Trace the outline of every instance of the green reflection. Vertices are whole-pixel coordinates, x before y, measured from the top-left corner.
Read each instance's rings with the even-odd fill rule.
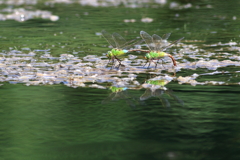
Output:
[[[171,106],[168,100],[169,99],[164,96],[167,95],[172,98],[181,105],[183,106],[184,104],[184,102],[175,95],[174,94],[173,92],[164,86],[170,82],[166,80],[159,78],[161,79],[155,80],[147,80],[143,86],[146,89],[143,95],[141,95],[140,100],[143,101],[144,101],[152,97],[156,97],[160,100],[162,105],[165,107],[169,107]]]

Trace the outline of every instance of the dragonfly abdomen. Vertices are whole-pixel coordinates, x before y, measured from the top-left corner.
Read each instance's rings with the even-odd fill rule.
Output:
[[[151,53],[147,53],[146,56],[147,59],[155,59],[162,58],[168,55],[164,52],[149,52]]]

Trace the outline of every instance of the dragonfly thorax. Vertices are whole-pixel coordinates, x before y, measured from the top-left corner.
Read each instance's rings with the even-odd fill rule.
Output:
[[[163,80],[149,80],[145,82],[148,84],[157,85],[162,86],[166,85],[168,82],[169,81]]]
[[[110,52],[109,50],[106,56],[109,58],[113,58],[115,56],[119,56],[124,54],[128,52],[127,50],[117,49],[113,48],[115,49],[112,49]]]
[[[118,87],[112,86],[111,85],[110,90],[115,93],[118,92],[120,92],[128,89],[125,87]]]

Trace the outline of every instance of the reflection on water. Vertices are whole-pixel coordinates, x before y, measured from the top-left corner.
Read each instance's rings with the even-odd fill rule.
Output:
[[[136,106],[142,105],[141,101],[139,101],[139,98],[129,94],[127,89],[129,88],[125,87],[118,87],[112,86],[108,88],[112,91],[111,92],[108,97],[103,100],[102,99],[102,104],[112,103],[117,101],[122,100],[126,102],[127,106],[131,107],[132,109],[136,108]]]
[[[172,98],[176,101],[181,105],[183,106],[184,102],[175,95],[174,94],[173,92],[165,87],[166,84],[170,82],[166,80],[161,77],[156,77],[156,78],[149,80],[147,80],[142,86],[147,89],[146,90],[144,94],[140,97],[140,100],[143,101],[148,99],[152,97],[156,97],[160,99],[161,102],[164,107],[169,107],[171,106],[167,98],[165,98],[165,95],[167,95]]]
[[[92,88],[78,88],[76,89],[64,86],[38,86],[6,85],[1,86],[0,94],[1,112],[2,123],[0,124],[2,145],[0,154],[8,159],[15,159],[15,157],[38,159],[47,159],[51,158],[64,159],[69,159],[69,155],[77,159],[113,159],[120,158],[128,160],[136,159],[141,160],[150,159],[167,159],[174,157],[181,159],[195,159],[200,156],[200,159],[218,159],[224,156],[234,159],[235,155],[239,155],[239,115],[240,111],[238,105],[240,92],[239,88],[228,86],[221,88],[214,86],[193,87],[193,86],[184,87],[168,84],[164,85],[167,89],[172,88],[174,91],[173,95],[178,96],[178,101],[171,98],[167,98],[171,106],[170,110],[160,106],[161,102],[151,97],[151,101],[146,100],[143,107],[136,106],[134,109],[129,108],[129,104],[125,99],[130,100],[134,97],[140,97],[144,94],[145,90],[132,90],[123,98],[114,92],[113,105],[107,105],[109,101],[103,104],[98,103],[106,98],[105,90]],[[127,90],[112,87],[113,91],[120,92],[126,92]],[[184,101],[184,106],[180,105]]]
[[[102,104],[104,104],[108,103],[112,101],[116,101],[124,99],[124,101],[125,99],[127,104],[131,104],[129,100],[129,96],[126,91],[128,89],[125,87],[118,87],[112,86],[108,88],[112,91],[111,92],[110,95],[105,99],[102,101]]]
[[[133,107],[139,106],[143,106],[147,105],[143,102],[153,97],[158,97],[161,103],[164,107],[170,107],[171,105],[168,99],[169,98],[171,98],[182,106],[184,105],[184,102],[175,95],[174,94],[170,89],[166,88],[166,86],[172,79],[170,81],[165,79],[167,78],[166,77],[160,76],[146,80],[142,85],[130,85],[126,86],[126,84],[122,83],[123,87],[115,86],[110,86],[109,89],[111,92],[108,97],[103,100],[102,99],[102,104],[112,103],[120,100],[124,100],[128,106]],[[138,90],[142,88],[146,89],[145,90],[144,95],[143,93],[140,97],[136,97],[131,94],[127,93],[129,89],[134,90]]]

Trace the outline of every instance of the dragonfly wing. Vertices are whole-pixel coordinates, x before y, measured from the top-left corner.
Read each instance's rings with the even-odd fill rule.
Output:
[[[170,37],[171,33],[167,33],[163,35],[162,38],[164,40],[166,40]]]
[[[116,92],[114,98],[113,96],[112,101],[117,101],[123,99],[124,99],[124,91],[119,91],[121,92]]]
[[[182,40],[183,39],[185,38],[183,37],[173,42],[169,45],[165,47],[162,51],[164,51],[168,48],[175,44],[176,44]]]
[[[177,98],[179,97],[175,95],[170,91],[168,91],[167,94],[180,104],[182,106],[184,106],[184,101],[183,101],[179,98]]]
[[[140,35],[147,45],[150,50],[155,50],[155,43],[154,45],[153,40],[152,36],[151,36],[147,33],[145,31],[141,31],[140,34]]]
[[[154,97],[158,97],[158,98],[162,96],[164,94],[164,90],[160,89],[156,89],[152,94]]]
[[[144,40],[143,39],[139,40],[137,37],[136,39],[131,40],[127,42],[126,43],[122,48],[126,49],[130,49],[132,47],[136,45],[140,45]]]
[[[169,108],[171,106],[169,102],[166,98],[159,98],[162,104],[165,108]]]
[[[116,46],[118,49],[122,49],[122,47],[126,44],[126,40],[119,34],[117,33],[113,33],[112,36],[115,42]]]
[[[101,32],[103,37],[104,37],[113,48],[116,48],[116,45],[114,39],[113,39],[111,34],[104,30],[101,31],[103,32]]]
[[[152,97],[152,92],[148,87],[148,90],[147,88],[145,92],[140,98],[141,102],[142,101],[146,100],[151,97]]]
[[[114,97],[116,93],[111,93],[108,97],[103,100],[102,100],[101,104],[106,104],[111,102]]]
[[[161,102],[164,107],[170,107],[170,105],[169,101],[165,98],[164,99],[163,95],[165,91],[161,89],[157,89],[156,91],[155,89],[154,96],[159,98]]]
[[[170,37],[171,33],[166,33],[168,34],[164,34],[162,37],[162,45],[160,49],[162,52],[164,48],[168,46],[169,43],[168,43],[167,39]]]
[[[162,38],[159,36],[155,34],[153,36],[152,35],[153,41],[155,45],[155,49],[153,50],[157,51],[161,51],[160,50],[162,47]]]

